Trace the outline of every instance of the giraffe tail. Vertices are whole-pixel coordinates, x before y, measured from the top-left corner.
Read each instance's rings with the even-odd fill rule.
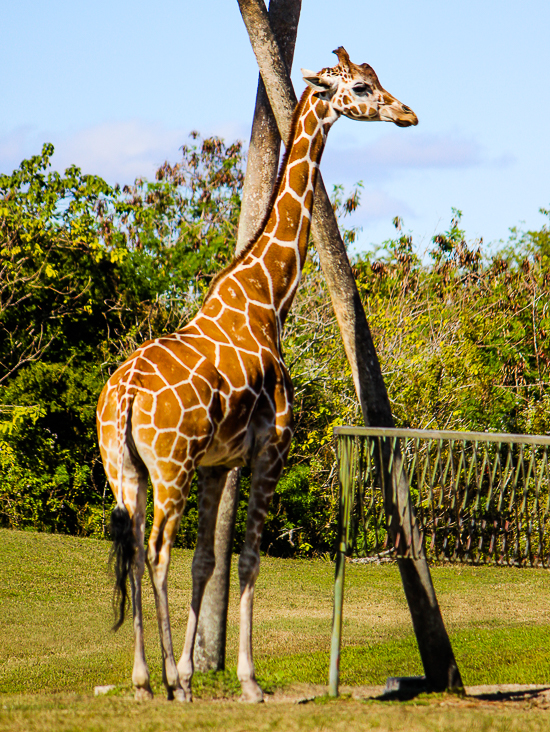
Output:
[[[126,507],[117,505],[111,513],[110,524],[110,534],[113,541],[110,556],[110,563],[115,575],[115,585],[113,601],[115,616],[115,623],[112,631],[116,631],[123,625],[128,598],[127,582],[135,552],[136,546],[132,520]]]
[[[130,426],[132,405],[135,394],[128,383],[123,382],[118,386],[117,393],[117,425],[118,445],[117,468],[117,478],[118,482],[117,491],[117,508],[124,508],[123,481],[124,458],[127,442],[128,430]]]
[[[124,622],[128,598],[127,582],[137,547],[133,527],[132,519],[124,503],[123,496],[123,476],[124,454],[132,400],[124,384],[124,392],[118,395],[117,402],[117,433],[119,437],[119,447],[117,472],[118,480],[117,505],[111,513],[110,524],[110,534],[112,541],[110,556],[110,565],[115,575],[115,583],[113,601],[115,620],[112,630],[117,631]]]

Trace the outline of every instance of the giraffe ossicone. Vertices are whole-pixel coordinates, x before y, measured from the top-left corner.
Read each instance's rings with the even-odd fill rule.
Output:
[[[245,541],[239,557],[240,605],[240,634],[237,672],[245,701],[262,701],[263,695],[255,677],[252,655],[252,608],[254,584],[259,571],[261,534],[268,507],[288,454],[292,435],[292,384],[281,354],[282,328],[300,280],[307,250],[316,176],[329,128],[342,115],[365,121],[390,121],[400,126],[417,125],[415,113],[382,88],[371,66],[353,64],[342,46],[337,51],[339,65],[316,72],[303,71],[307,86],[294,112],[291,139],[282,164],[273,203],[262,229],[244,251],[214,281],[198,314],[181,330],[145,343],[110,377],[100,397],[97,413],[98,438],[106,474],[117,502],[111,520],[118,599],[118,626],[123,622],[128,578],[131,586],[135,648],[132,678],[138,699],[151,698],[150,676],[144,652],[141,586],[146,564],[154,589],[163,660],[163,679],[169,699],[190,700],[194,642],[203,591],[214,567],[214,537],[218,507],[227,472],[235,466],[250,464],[251,484]],[[167,580],[170,555],[195,469],[199,475],[199,511],[197,545],[192,565],[193,590],[183,652],[177,665],[174,659],[167,596]],[[144,540],[148,475],[154,490],[153,523],[146,554]]]

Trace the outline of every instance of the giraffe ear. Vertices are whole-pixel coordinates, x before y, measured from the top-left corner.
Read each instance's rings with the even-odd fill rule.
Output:
[[[319,75],[312,71],[305,69],[301,69],[302,75],[305,82],[309,86],[313,89],[318,92],[325,92],[330,89],[330,85],[325,81],[320,79]]]

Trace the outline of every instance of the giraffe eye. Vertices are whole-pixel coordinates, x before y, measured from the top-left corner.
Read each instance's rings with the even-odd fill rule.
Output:
[[[360,94],[365,94],[370,93],[372,92],[372,88],[368,85],[363,83],[359,83],[359,84],[354,85],[353,90],[355,93]]]

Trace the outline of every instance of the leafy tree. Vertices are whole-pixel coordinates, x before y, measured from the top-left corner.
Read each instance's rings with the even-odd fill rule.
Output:
[[[11,420],[3,431],[1,503],[4,521],[15,526],[29,525],[75,532],[80,526],[79,510],[89,503],[89,485],[95,451],[93,444],[93,401],[103,380],[96,358],[106,345],[106,303],[112,295],[126,251],[123,237],[111,227],[100,229],[96,211],[102,200],[113,196],[113,190],[100,178],[84,175],[73,166],[62,174],[47,171],[54,147],[45,144],[41,155],[27,160],[11,175],[0,175],[0,362],[0,401]]]
[[[460,228],[460,212],[454,211],[449,230],[435,237],[430,254],[433,264],[423,262],[410,251],[404,256],[403,237],[386,243],[377,260],[364,258],[355,265],[375,335],[397,423],[411,427],[520,432],[548,431],[548,422],[539,417],[547,411],[549,334],[548,303],[549,260],[545,255],[549,233],[546,226],[539,232],[514,233],[508,245],[485,259],[481,252],[482,241],[468,245]]]
[[[229,262],[234,251],[242,182],[242,150],[215,138],[202,140],[195,133],[177,165],[163,164],[153,182],[142,179],[120,190],[71,166],[63,175],[50,170],[51,144],[0,182],[0,521],[6,526],[102,535],[112,499],[101,469],[95,435],[95,408],[101,388],[116,366],[143,341],[182,326],[194,313],[214,274]],[[374,253],[355,258],[354,270],[381,361],[396,423],[401,426],[537,433],[550,433],[550,305],[550,231],[512,231],[510,240],[491,256],[483,253],[483,241],[469,242],[461,226],[461,211],[453,210],[450,228],[434,237],[429,253],[422,257],[400,219],[395,219],[396,235]],[[262,549],[273,554],[289,556],[323,553],[333,548],[338,488],[332,432],[334,425],[360,422],[360,412],[334,314],[314,249],[305,266],[302,284],[286,324],[283,347],[295,388],[295,436],[288,463],[266,522]],[[354,241],[358,230],[346,227],[345,217],[360,205],[360,186],[350,193],[337,186],[332,199],[348,244]],[[191,547],[196,539],[197,497],[193,487],[177,541]],[[248,482],[245,470],[237,519],[237,547],[244,535]]]
[[[0,518],[6,525],[85,533],[101,531],[106,501],[110,501],[99,462],[95,433],[95,407],[101,388],[112,371],[138,343],[179,326],[196,310],[198,298],[214,274],[228,261],[233,250],[242,178],[242,157],[238,143],[228,148],[216,137],[201,141],[195,133],[193,145],[184,147],[181,163],[161,166],[155,182],[140,180],[123,190],[71,166],[63,175],[50,170],[53,146],[45,144],[40,155],[24,161],[12,175],[0,175],[0,435],[1,461]]]

